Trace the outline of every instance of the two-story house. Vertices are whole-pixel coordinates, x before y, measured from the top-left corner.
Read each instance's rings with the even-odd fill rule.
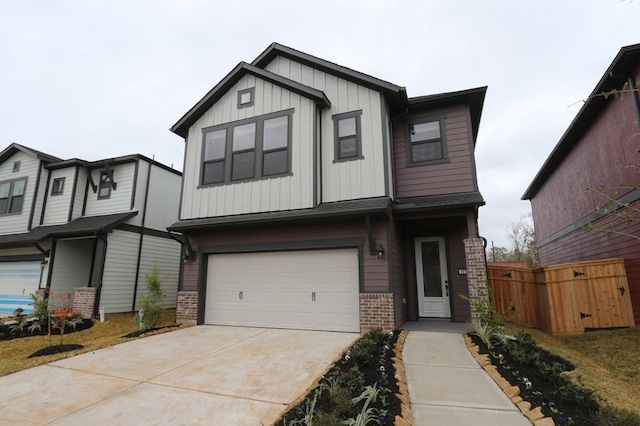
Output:
[[[178,218],[181,173],[142,155],[132,155],[95,161],[87,161],[76,159],[64,160],[15,143],[0,152],[0,312],[11,312],[18,306],[30,313],[29,295],[43,290],[74,294],[80,289],[84,314],[94,315],[101,307],[108,313],[136,311],[141,295],[146,294],[145,275],[157,264],[161,271],[165,293],[164,306],[175,307],[179,273],[181,244],[167,232],[166,227]]]
[[[373,327],[393,328],[421,317],[436,317],[462,321],[470,320],[470,304],[459,296],[485,297],[486,281],[483,242],[477,232],[478,207],[484,204],[476,181],[474,151],[486,88],[408,98],[405,88],[275,43],[250,63],[241,62],[170,129],[186,141],[180,220],[168,228],[183,234],[187,252],[178,299],[178,320],[199,323],[345,331],[357,331]]]
[[[639,170],[640,156],[640,43],[621,48],[570,125],[566,130],[521,198],[531,201],[540,261],[543,266],[561,263],[619,257],[624,258],[635,321],[640,324],[640,219],[637,213],[640,206]]]

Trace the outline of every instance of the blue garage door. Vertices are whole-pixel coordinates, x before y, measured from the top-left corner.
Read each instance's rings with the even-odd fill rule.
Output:
[[[41,273],[40,261],[14,261],[10,262],[0,262],[0,313],[7,314],[13,313],[16,308],[20,308],[24,309],[24,313],[33,313],[33,308],[30,294],[34,293],[38,290]]]

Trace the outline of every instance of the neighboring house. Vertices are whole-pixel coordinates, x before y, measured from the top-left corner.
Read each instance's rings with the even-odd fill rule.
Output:
[[[95,314],[101,307],[108,313],[138,310],[139,297],[146,292],[145,277],[156,262],[162,272],[165,307],[175,307],[181,246],[165,229],[177,219],[179,206],[181,173],[139,154],[90,162],[77,159],[63,160],[15,143],[0,152],[0,312],[11,312],[19,306],[29,309],[25,304],[31,294],[47,288],[55,293],[74,293],[75,289],[85,287],[82,297],[86,312]]]
[[[624,258],[636,324],[640,321],[640,217],[634,213],[635,220],[627,220],[613,214],[608,202],[613,199],[638,209],[640,205],[640,189],[628,187],[640,184],[638,169],[640,162],[640,102],[637,89],[640,78],[640,43],[621,49],[522,197],[531,201],[541,266],[568,262],[620,257]],[[603,96],[599,94],[626,87],[627,91],[618,96]],[[593,223],[593,230],[584,227]]]
[[[187,250],[178,302],[178,318],[185,322],[344,331],[357,331],[373,327],[393,328],[420,317],[438,317],[461,321],[470,320],[470,304],[459,296],[484,297],[486,281],[483,239],[478,237],[477,212],[484,202],[477,186],[474,151],[486,88],[408,98],[404,88],[290,48],[273,43],[250,64],[241,62],[170,129],[185,139],[185,158],[180,219],[168,229],[182,233]]]

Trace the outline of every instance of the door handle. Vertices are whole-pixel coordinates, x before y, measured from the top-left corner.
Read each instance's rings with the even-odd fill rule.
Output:
[[[449,294],[449,290],[448,281],[445,281],[445,285],[446,295],[448,298]]]
[[[316,299],[316,292],[312,292],[312,301],[314,301],[315,303]]]
[[[243,293],[241,290],[238,295],[239,296],[239,300],[243,300]]]

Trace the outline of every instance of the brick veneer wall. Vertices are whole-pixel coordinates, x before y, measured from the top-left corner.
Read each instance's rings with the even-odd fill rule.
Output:
[[[79,312],[85,318],[92,318],[94,310],[95,303],[95,299],[97,288],[95,287],[83,287],[79,288],[76,288],[73,300],[73,308]]]
[[[360,321],[361,333],[374,328],[381,328],[385,331],[390,331],[395,328],[394,307],[394,295],[391,293],[360,293]]]
[[[484,240],[480,238],[468,238],[464,240],[466,262],[469,291],[469,297],[473,300],[483,300],[489,302],[488,293],[486,269],[486,261],[484,245]],[[480,317],[480,313],[474,307],[471,303],[471,318],[476,319]]]
[[[180,324],[190,324],[194,325],[197,323],[198,311],[198,291],[179,291],[177,297],[176,322]]]

